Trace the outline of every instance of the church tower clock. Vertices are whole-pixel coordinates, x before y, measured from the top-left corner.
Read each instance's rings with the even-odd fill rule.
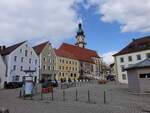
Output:
[[[76,39],[77,39],[76,46],[83,48],[85,48],[86,43],[84,39],[85,39],[85,37],[84,32],[82,28],[82,24],[80,22],[78,26],[79,27],[77,32]]]

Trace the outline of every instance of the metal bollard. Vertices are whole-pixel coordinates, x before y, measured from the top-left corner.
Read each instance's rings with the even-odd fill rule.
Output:
[[[23,97],[22,96],[22,91],[20,90],[19,94],[19,98]]]
[[[90,104],[90,91],[88,89],[88,101]]]
[[[78,101],[78,91],[76,89],[76,101]]]
[[[43,94],[41,90],[41,100],[43,100]]]
[[[65,101],[65,90],[63,90],[63,101]]]
[[[106,104],[106,92],[104,90],[104,104]]]
[[[52,89],[51,95],[52,97],[52,102],[54,100],[53,91]]]

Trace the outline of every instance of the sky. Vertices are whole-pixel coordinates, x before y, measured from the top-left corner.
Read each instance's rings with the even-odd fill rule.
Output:
[[[5,46],[11,45],[17,43],[21,41],[28,40],[33,45],[35,45],[48,40],[52,43],[55,48],[60,47],[58,46],[64,42],[74,44],[77,38],[75,38],[78,25],[79,22],[82,22],[86,38],[85,39],[87,43],[87,48],[91,49],[96,50],[106,63],[110,64],[114,61],[112,55],[119,51],[131,42],[133,38],[140,38],[149,35],[150,31],[150,0],[133,0],[129,2],[128,0],[0,0],[0,45],[7,45]]]

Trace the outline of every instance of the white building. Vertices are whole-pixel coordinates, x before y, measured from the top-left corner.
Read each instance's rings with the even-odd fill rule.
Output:
[[[25,41],[20,43],[19,43],[12,46],[6,48],[3,46],[4,47],[2,51],[1,49],[1,54],[7,67],[7,69],[5,77],[5,84],[11,82],[22,82],[24,78],[24,76],[28,76],[27,75],[24,71],[36,71],[34,72],[33,72],[31,76],[33,76],[35,81],[39,80],[38,79],[38,73],[39,75],[38,70],[39,62],[37,54],[35,52],[32,47],[28,42],[29,41]]]
[[[138,39],[133,39],[133,41],[127,46],[121,50],[121,51],[114,55],[115,60],[116,74],[117,78],[120,83],[125,83],[127,84],[128,82],[127,73],[124,69],[132,65],[142,61],[148,58],[150,58],[150,36],[149,36],[147,37],[146,37]]]
[[[0,89],[3,88],[4,88],[4,83],[6,71],[6,66],[1,55],[0,56]]]

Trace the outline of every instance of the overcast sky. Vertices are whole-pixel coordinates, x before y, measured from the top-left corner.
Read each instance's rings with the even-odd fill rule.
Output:
[[[77,24],[82,20],[84,29],[86,36],[86,40],[88,44],[87,47],[98,51],[100,55],[104,57],[104,59],[108,64],[113,62],[112,54],[116,53],[130,42],[132,41],[132,38],[139,38],[144,36],[149,35],[150,31],[150,0],[129,0],[131,1],[125,0],[0,0],[0,45],[4,45],[4,44],[8,45],[20,42],[20,41],[29,40],[32,45],[34,45],[48,40],[56,47],[63,42],[74,44],[75,42],[75,37],[77,28]]]

